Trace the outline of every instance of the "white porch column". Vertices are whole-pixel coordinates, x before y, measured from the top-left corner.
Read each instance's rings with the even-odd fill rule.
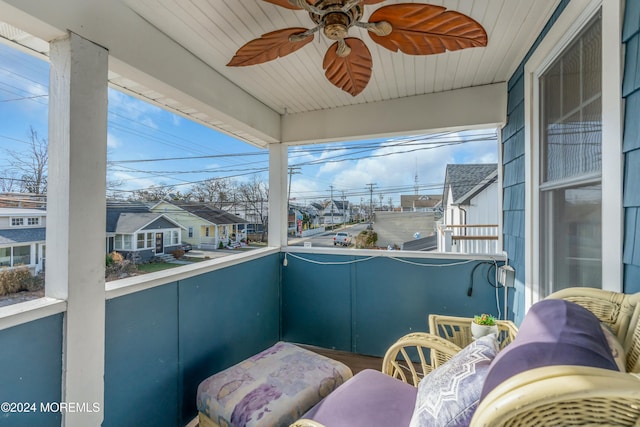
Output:
[[[71,32],[66,38],[51,43],[50,56],[51,62],[49,112],[49,180],[48,186],[46,295],[68,301],[64,324],[62,402],[87,403],[90,409],[94,403],[100,404],[100,412],[65,412],[62,417],[62,426],[73,427],[100,426],[103,419],[104,393],[105,315],[104,243],[106,227],[106,198],[107,86],[108,54],[107,50]]]
[[[268,233],[268,247],[274,247],[287,246],[287,222],[288,218],[287,201],[287,176],[288,154],[287,146],[283,144],[269,144],[269,180]]]

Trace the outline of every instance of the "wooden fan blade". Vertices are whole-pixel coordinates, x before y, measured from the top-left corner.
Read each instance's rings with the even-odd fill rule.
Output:
[[[388,36],[379,36],[373,33],[369,33],[373,41],[390,50],[395,52],[399,50],[406,54],[415,55],[424,55],[442,53],[447,50],[452,51],[466,48],[486,46],[488,41],[486,32],[480,24],[468,16],[455,11],[447,11],[444,7],[426,4],[406,3],[382,7],[374,12],[370,18],[370,22],[388,21],[394,29]]]
[[[323,67],[325,70],[325,75],[330,82],[339,88],[349,93],[354,97],[363,91],[367,85],[371,76],[373,63],[370,51],[362,40],[355,38],[345,38],[344,41],[351,50],[350,54],[345,57],[340,57],[337,52],[339,43],[337,42],[330,46],[325,55],[323,63]]]
[[[288,0],[263,0],[265,1],[285,8],[295,10],[302,10],[302,8],[300,8],[291,4]],[[313,0],[307,0],[307,3],[313,5]]]
[[[303,47],[314,39],[314,35],[310,35],[306,38],[300,41],[294,42],[288,41],[291,35],[302,33],[308,30],[305,28],[288,28],[271,32],[263,35],[259,38],[248,42],[238,50],[227,66],[244,66],[253,65],[270,61],[279,57],[283,57]]]

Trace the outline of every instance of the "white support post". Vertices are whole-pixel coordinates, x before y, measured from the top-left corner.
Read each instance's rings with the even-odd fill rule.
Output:
[[[51,61],[49,111],[49,181],[48,185],[46,294],[50,297],[68,300],[63,333],[63,355],[62,402],[82,404],[88,410],[63,412],[62,425],[67,427],[100,426],[103,420],[104,400],[105,310],[104,250],[106,223],[106,198],[107,86],[108,52],[103,48],[71,32],[68,37],[51,42],[50,57]]]
[[[268,247],[278,247],[287,246],[287,224],[288,220],[287,185],[287,177],[288,155],[287,146],[282,144],[269,144],[269,185],[268,228]]]

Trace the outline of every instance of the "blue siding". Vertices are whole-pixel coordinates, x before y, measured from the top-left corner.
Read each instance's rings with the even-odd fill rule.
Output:
[[[640,217],[639,213],[640,203],[640,146],[640,13],[640,1],[626,1],[623,34],[623,41],[626,45],[623,86],[623,95],[625,99],[624,136],[623,148],[625,160],[624,185],[623,189],[625,213],[624,250],[623,256],[624,268],[624,291],[630,293],[640,291]]]
[[[184,425],[197,415],[195,398],[197,386],[203,379],[264,349],[278,340],[280,323],[279,256],[275,254],[263,258],[107,301],[106,324],[105,385],[105,411],[104,426],[169,426]]]
[[[62,378],[62,333],[63,315],[59,314],[0,331],[0,379],[0,402],[32,403],[36,405],[36,412],[22,413],[0,412],[0,425],[16,427],[48,426],[57,427],[61,425],[61,415],[57,413],[40,411],[40,404],[61,402]]]
[[[178,425],[179,415],[177,406],[179,369],[178,364],[178,336],[177,283],[167,285],[106,301],[105,402],[104,426],[145,425],[170,426]]]
[[[502,129],[504,178],[503,185],[504,196],[503,213],[503,221],[504,245],[509,257],[509,263],[516,269],[516,289],[512,303],[516,323],[520,322],[524,315],[524,275],[525,263],[524,254],[525,250],[524,229],[524,203],[525,161],[524,154],[525,150],[524,141],[524,65],[567,5],[570,0],[563,0],[560,4],[519,67],[509,80],[508,86],[507,125]]]
[[[351,256],[308,254],[296,254],[310,262],[292,256],[288,256],[288,266],[282,269],[282,294],[283,340],[351,351],[362,354],[382,356],[390,344],[406,333],[428,330],[427,318],[430,313],[469,316],[485,312],[497,315],[495,289],[487,281],[488,269],[493,282],[494,271],[491,263],[483,263],[476,261],[461,263],[457,260],[411,259],[405,262],[384,257],[369,259]],[[482,264],[475,270],[472,296],[467,295],[473,269],[478,263]],[[502,310],[503,295],[501,290],[498,296]],[[457,265],[445,267],[441,266],[450,263]],[[430,266],[419,266],[415,263],[426,264]]]

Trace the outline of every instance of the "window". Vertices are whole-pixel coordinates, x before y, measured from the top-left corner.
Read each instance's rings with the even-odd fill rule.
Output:
[[[602,265],[602,194],[601,179],[602,157],[602,69],[601,42],[602,26],[599,14],[587,26],[548,68],[540,77],[539,86],[540,108],[540,214],[540,259],[541,297],[557,290],[572,286],[601,287]]]
[[[24,218],[11,218],[11,225],[14,226],[24,226]]]
[[[526,191],[525,200],[525,305],[529,306],[550,293],[571,286],[585,286],[621,292],[623,283],[622,254],[623,224],[622,179],[622,100],[620,94],[622,83],[621,31],[619,2],[590,1],[569,3],[524,66]]]
[[[114,239],[114,248],[117,250],[131,250],[132,248],[132,235],[116,235]]]
[[[179,231],[172,231],[172,245],[178,245],[179,243],[179,235],[180,237]]]
[[[145,233],[141,233],[137,234],[137,249],[144,249],[145,247]]]
[[[10,247],[6,247],[4,248],[0,248],[0,267],[10,267],[11,265],[11,249]]]
[[[148,248],[152,248],[154,247],[154,243],[153,240],[154,236],[153,233],[146,233],[146,247]]]
[[[31,246],[19,246],[13,248],[13,266],[23,265],[27,265],[31,264]]]
[[[189,228],[188,226],[188,237],[191,238],[193,237],[194,229],[191,225]]]
[[[40,222],[38,217],[31,217],[27,218],[27,223],[30,227],[31,226],[39,225]]]

